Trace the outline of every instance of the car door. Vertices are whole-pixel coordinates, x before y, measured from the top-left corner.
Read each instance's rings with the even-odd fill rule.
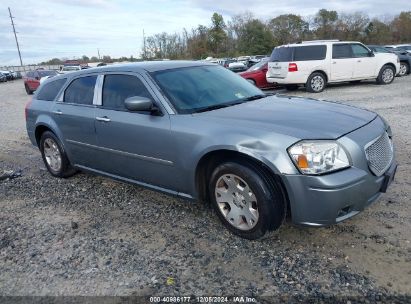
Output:
[[[101,106],[96,109],[96,130],[98,147],[99,170],[112,174],[169,189],[177,190],[176,174],[174,165],[173,150],[174,140],[171,135],[169,116],[158,101],[153,98],[153,92],[146,82],[140,75],[132,73],[105,74],[101,96]],[[140,96],[151,99],[159,108],[161,112],[154,113],[148,112],[132,112],[127,110],[124,103],[127,97]]]
[[[348,80],[352,79],[354,66],[354,59],[352,56],[352,52],[350,44],[338,44],[333,44],[332,49],[332,55],[330,71],[330,81],[341,81]]]
[[[359,78],[364,79],[369,78],[375,76],[376,64],[376,59],[374,54],[368,49],[364,46],[358,43],[352,43],[351,46],[352,52],[355,59],[353,73],[353,78],[357,79]]]
[[[73,164],[92,168],[95,164],[95,154],[96,140],[94,122],[95,124],[95,105],[93,104],[95,87],[96,83],[97,75],[86,75],[81,77],[76,78],[67,86],[62,94],[54,104],[52,108],[52,115],[54,120],[60,131],[64,144],[69,155],[70,160]]]

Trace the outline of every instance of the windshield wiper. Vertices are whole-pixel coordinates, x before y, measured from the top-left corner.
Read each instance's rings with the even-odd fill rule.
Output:
[[[215,105],[214,105],[198,109],[192,112],[193,113],[198,113],[214,110],[223,108],[228,107],[234,104],[217,104]]]
[[[265,94],[258,94],[256,95],[252,95],[254,96],[247,97],[241,100],[246,101],[251,101],[267,97],[267,95]]]

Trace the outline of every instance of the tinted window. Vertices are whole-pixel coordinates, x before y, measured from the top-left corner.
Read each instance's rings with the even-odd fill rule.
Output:
[[[363,46],[358,44],[352,44],[351,46],[354,58],[355,57],[368,57],[369,55],[369,50]]]
[[[285,62],[292,61],[293,55],[293,49],[295,48],[289,47],[278,47],[274,49],[270,57],[270,61],[275,62]]]
[[[383,47],[373,47],[371,48],[374,52],[379,53],[390,53],[392,52],[387,49]]]
[[[294,61],[302,61],[317,60],[321,60],[325,59],[327,47],[324,45],[312,45],[314,46],[309,46],[295,47],[294,50]]]
[[[31,72],[27,72],[26,77],[31,78],[33,77],[33,73]]]
[[[52,76],[58,75],[57,74],[57,72],[55,71],[41,70],[43,71],[38,71],[38,73],[39,77]]]
[[[350,58],[352,57],[351,53],[351,49],[350,45],[346,44],[335,44],[334,43],[333,48],[332,58],[336,59],[341,58]]]
[[[37,95],[37,99],[41,100],[52,101],[55,99],[58,93],[67,80],[65,79],[60,79],[45,84]]]
[[[89,76],[80,78],[74,80],[65,91],[64,102],[88,105],[92,105],[93,103],[94,89],[97,77],[98,76]]]
[[[104,77],[103,96],[103,106],[107,108],[119,110],[126,110],[124,102],[128,97],[137,96],[141,96],[149,98],[152,98],[146,87],[144,85],[139,78],[131,75],[107,75]]]
[[[220,66],[197,66],[191,67],[165,70],[152,73],[153,77],[172,103],[179,113],[190,113],[207,110],[211,107],[216,108],[228,106],[239,103],[246,102],[250,97],[264,96],[263,92],[241,77],[226,69]]]

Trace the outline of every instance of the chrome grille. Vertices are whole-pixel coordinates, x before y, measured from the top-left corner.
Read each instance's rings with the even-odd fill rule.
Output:
[[[373,173],[377,176],[382,176],[389,167],[393,158],[393,148],[391,140],[386,132],[380,136],[366,145],[365,150],[366,155],[368,162],[369,167],[372,173]]]

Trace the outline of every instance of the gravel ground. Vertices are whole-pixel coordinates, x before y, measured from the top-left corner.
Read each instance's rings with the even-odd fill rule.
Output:
[[[411,301],[411,211],[409,202],[411,186],[410,136],[411,112],[411,76],[396,79],[390,86],[379,86],[370,81],[355,85],[333,85],[320,94],[309,94],[301,90],[291,94],[339,101],[373,110],[381,114],[391,123],[397,149],[397,158],[400,165],[395,181],[385,195],[361,214],[343,223],[327,228],[300,228],[288,223],[262,240],[248,241],[232,235],[220,223],[210,208],[201,204],[188,202],[138,187],[83,173],[68,179],[57,179],[48,174],[42,162],[39,151],[30,144],[25,132],[24,107],[29,98],[26,94],[21,80],[7,83],[0,83],[0,176],[3,170],[21,171],[22,177],[0,181],[0,295],[7,296],[43,295],[156,296],[224,295],[257,296],[262,301],[282,300],[291,301],[322,299],[326,302],[404,302]]]

